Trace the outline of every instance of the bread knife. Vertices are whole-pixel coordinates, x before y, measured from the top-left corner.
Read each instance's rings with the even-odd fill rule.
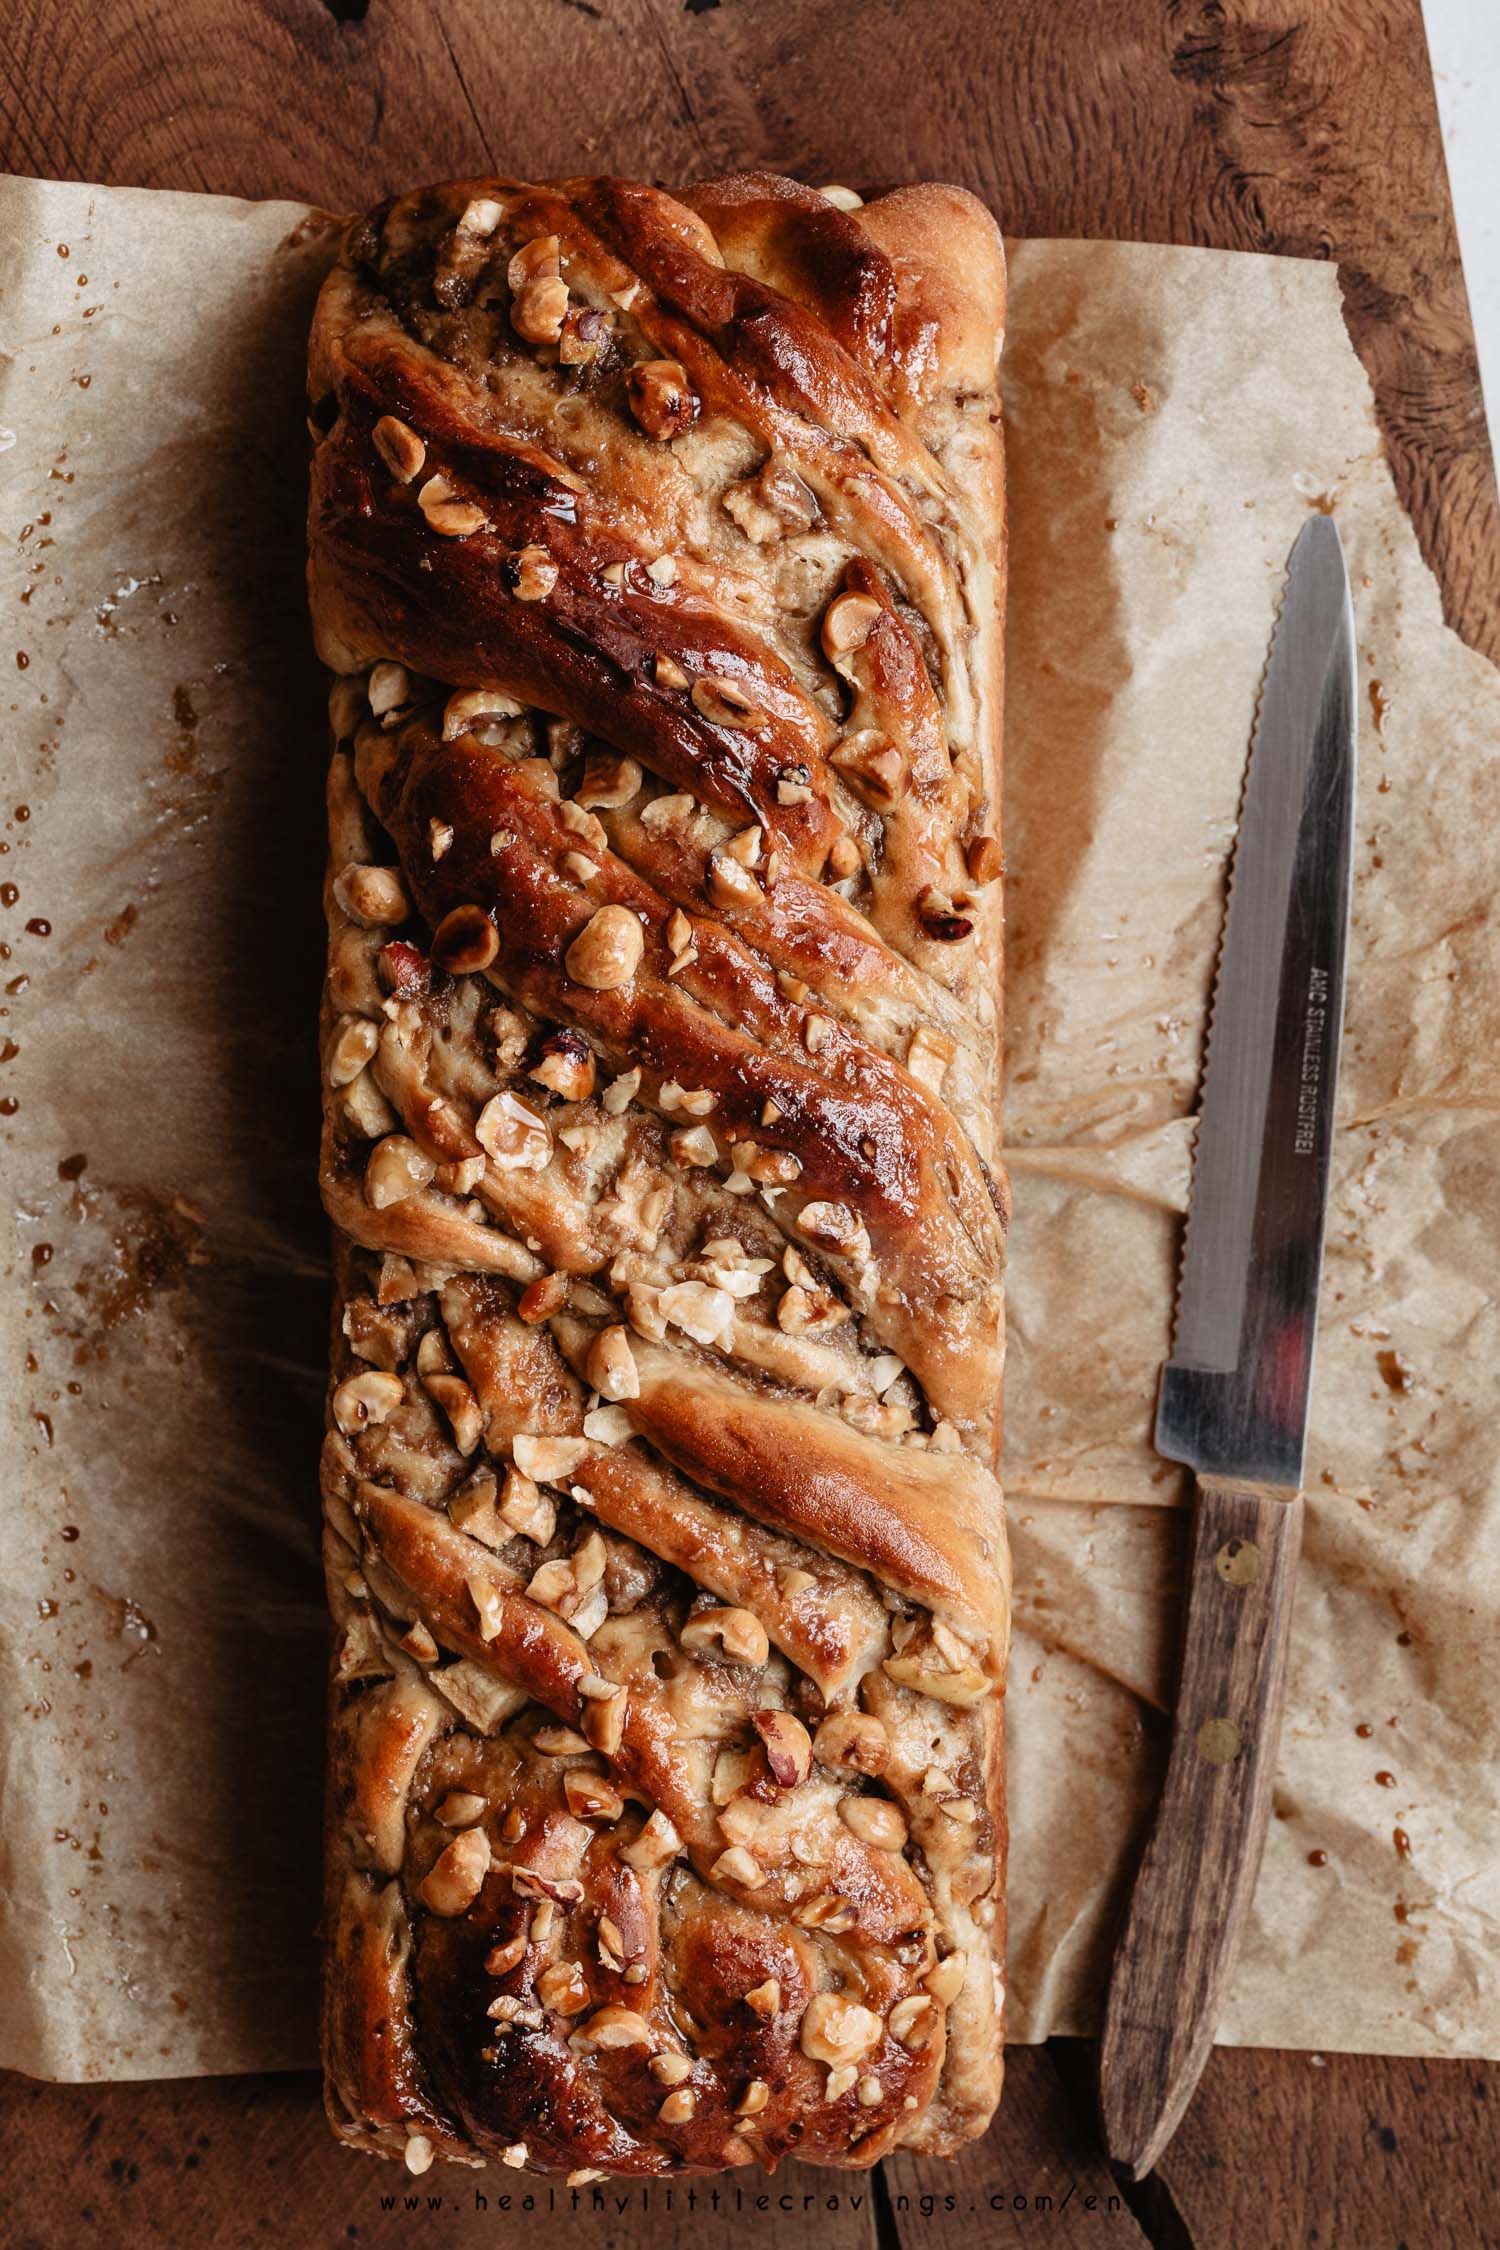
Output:
[[[1356,748],[1355,641],[1347,572],[1334,522],[1314,514],[1293,547],[1251,747],[1208,1043],[1172,1352],[1161,1379],[1155,1448],[1193,1471],[1194,1497],[1178,1679],[1166,1776],[1114,1956],[1100,2059],[1100,2101],[1108,2154],[1139,2180],[1152,2169],[1176,2129],[1208,2056],[1259,1868],[1272,1798],[1302,1514],[1301,1488],[1330,1165],[1349,911]]]

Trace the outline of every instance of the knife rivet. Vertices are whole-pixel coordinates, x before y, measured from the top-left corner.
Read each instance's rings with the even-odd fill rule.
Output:
[[[1242,1746],[1241,1732],[1233,1722],[1223,1718],[1214,1718],[1204,1722],[1196,1735],[1196,1748],[1199,1756],[1213,1765],[1227,1765],[1237,1757]]]
[[[1261,1553],[1254,1541],[1231,1539],[1220,1547],[1214,1558],[1214,1567],[1223,1581],[1233,1587],[1245,1587],[1260,1578],[1262,1567]]]

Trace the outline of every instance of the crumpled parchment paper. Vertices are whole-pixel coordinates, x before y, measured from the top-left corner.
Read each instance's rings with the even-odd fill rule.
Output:
[[[1500,1462],[1500,966],[1490,908],[1500,767],[1500,678],[1452,636],[1392,486],[1330,267],[1201,251],[1071,243],[1016,244],[1005,376],[1013,496],[1008,753],[1010,1155],[1016,1197],[1007,1458],[1018,1580],[1012,1693],[1012,2038],[1096,2027],[1121,1879],[1159,1777],[1171,1676],[1184,1488],[1148,1444],[1158,1367],[1165,1354],[1208,991],[1252,716],[1288,550],[1310,506],[1334,511],[1349,554],[1360,638],[1363,735],[1348,1026],[1289,1704],[1271,1840],[1222,2036],[1239,2044],[1500,2055],[1500,1839],[1495,1790]],[[322,699],[302,612],[301,352],[329,229],[299,206],[0,181],[0,554],[8,619],[0,871],[0,1141],[8,1190],[0,1216],[0,2063],[68,2080],[285,2067],[312,2059],[323,1621],[313,1537],[327,1282],[314,1184]]]

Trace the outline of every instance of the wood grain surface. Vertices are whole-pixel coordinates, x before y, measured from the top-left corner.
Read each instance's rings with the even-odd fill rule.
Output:
[[[1195,2090],[1220,2018],[1252,1900],[1272,1807],[1304,1504],[1300,1493],[1199,1477],[1196,1484],[1168,1768],[1128,1900],[1113,1962],[1100,2053],[1100,2106],[1108,2154],[1137,2180],[1154,2169]]]
[[[1369,373],[1397,481],[1456,627],[1474,647],[1500,659],[1500,521],[1418,0],[684,0],[6,0],[0,11],[0,166],[11,172],[317,201],[341,210],[425,178],[495,168],[539,175],[611,168],[670,180],[757,163],[862,187],[926,175],[961,180],[985,196],[1010,232],[1196,243],[1337,260],[1351,333]],[[114,2249],[426,2244],[745,2245],[818,2239],[832,2250],[945,2250],[961,2241],[1193,2249],[1473,2250],[1499,2239],[1500,2073],[1489,2066],[1215,2050],[1178,2136],[1148,2182],[1125,2189],[1105,2171],[1092,2112],[1092,2050],[1057,2042],[1009,2056],[1007,2098],[991,2138],[953,2168],[893,2161],[878,2179],[788,2173],[766,2190],[749,2174],[686,2206],[502,2214],[471,2199],[497,2191],[492,2175],[412,2191],[329,2141],[311,2075],[82,2089],[8,2081],[0,2095],[0,2240],[8,2250],[65,2250],[94,2239]]]
[[[540,175],[606,168],[670,180],[758,163],[860,187],[923,174],[958,179],[985,196],[1011,233],[1176,241],[1338,260],[1351,332],[1371,376],[1399,487],[1444,590],[1450,619],[1473,645],[1500,659],[1500,517],[1418,0],[798,0],[135,0],[5,0],[0,26],[0,160],[9,171],[260,196],[284,194],[347,209],[420,179],[494,169]]]

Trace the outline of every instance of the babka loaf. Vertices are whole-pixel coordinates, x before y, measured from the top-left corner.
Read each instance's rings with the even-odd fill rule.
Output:
[[[1004,526],[996,362],[1005,305],[1002,247],[989,215],[959,189],[913,186],[873,200],[746,174],[673,195],[618,179],[467,181],[389,202],[353,224],[319,301],[311,352],[311,612],[332,682],[321,1184],[336,1232],[338,1301],[323,1484],[333,1625],[324,2028],[330,2116],[343,2139],[423,2169],[436,2157],[592,2177],[949,2151],[987,2124],[1001,2075],[1007,1557],[997,1481],[1006,1195],[996,1160],[1000,963],[999,726]]]

